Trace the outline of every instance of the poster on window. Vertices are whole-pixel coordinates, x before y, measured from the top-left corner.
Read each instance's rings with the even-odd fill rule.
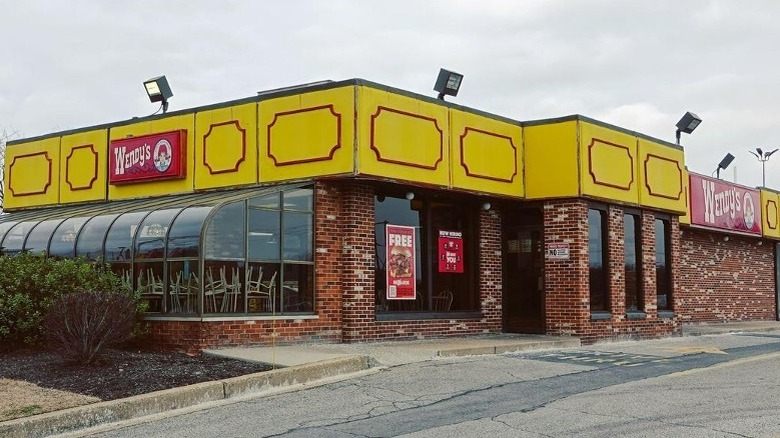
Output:
[[[386,224],[386,265],[387,299],[396,300],[416,300],[415,243],[415,231],[414,227],[392,225]]]
[[[464,273],[463,250],[463,239],[462,232],[458,231],[450,231],[440,230],[438,241],[438,271],[441,273]]]

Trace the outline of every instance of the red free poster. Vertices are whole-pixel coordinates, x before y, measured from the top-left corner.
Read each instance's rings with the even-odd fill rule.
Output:
[[[463,250],[463,243],[462,232],[456,231],[448,231],[440,230],[438,242],[439,254],[438,271],[441,273],[464,273]]]
[[[415,227],[391,225],[386,224],[386,274],[387,290],[386,295],[388,300],[416,300],[415,246]]]

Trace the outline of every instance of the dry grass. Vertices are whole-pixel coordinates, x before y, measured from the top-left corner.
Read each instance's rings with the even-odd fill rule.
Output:
[[[28,382],[0,378],[0,421],[4,421],[78,406],[93,403],[101,400],[97,398],[54,389],[43,388]]]

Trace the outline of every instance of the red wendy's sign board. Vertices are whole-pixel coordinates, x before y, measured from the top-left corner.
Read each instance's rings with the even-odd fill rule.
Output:
[[[462,232],[456,231],[448,231],[440,230],[438,241],[439,255],[438,260],[438,271],[441,273],[464,273],[463,248],[463,241]]]
[[[761,223],[762,225],[759,191],[708,177],[694,174],[690,174],[690,202],[691,224],[711,228],[760,235],[762,234]]]
[[[400,300],[416,300],[415,244],[415,232],[414,227],[392,225],[386,224],[386,263],[387,299]]]
[[[186,176],[186,159],[185,155],[186,135],[186,130],[175,131],[110,141],[109,150],[109,183],[114,184],[122,184],[155,180],[181,178]]]

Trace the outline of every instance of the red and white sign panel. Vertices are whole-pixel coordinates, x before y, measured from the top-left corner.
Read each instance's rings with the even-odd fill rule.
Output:
[[[690,174],[690,199],[691,223],[695,225],[724,230],[761,235],[762,229],[760,194],[758,190],[751,189],[713,178],[694,174]]]
[[[438,270],[441,273],[464,273],[464,266],[463,255],[464,253],[462,232],[456,231],[449,231],[439,230],[438,249],[439,249]]]
[[[110,141],[109,150],[109,183],[114,184],[120,184],[163,179],[183,178],[186,174],[186,159],[185,155],[186,135],[186,130],[175,131]]]
[[[415,231],[414,227],[392,225],[386,224],[386,263],[387,299],[398,300],[416,300],[415,244]]]

